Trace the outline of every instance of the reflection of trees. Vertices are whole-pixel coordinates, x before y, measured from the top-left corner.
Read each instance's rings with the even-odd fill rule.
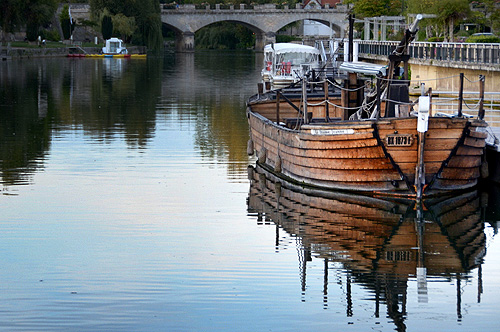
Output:
[[[10,66],[5,66],[0,67],[0,157],[0,170],[4,184],[23,183],[29,181],[28,174],[33,172],[42,165],[43,158],[50,145],[49,124],[48,119],[40,116],[48,115],[53,112],[49,108],[51,84],[43,80],[44,69],[21,72]],[[20,168],[24,169],[21,173]]]
[[[171,57],[176,64],[164,78],[163,86],[165,102],[173,102],[189,106],[189,110],[184,111],[196,118],[195,146],[200,150],[203,157],[220,161],[229,162],[229,173],[240,173],[247,165],[248,159],[246,148],[248,137],[248,126],[245,111],[245,104],[248,97],[256,92],[256,85],[259,79],[260,61],[256,61],[254,52],[212,52],[208,51],[191,54],[178,54]]]
[[[164,58],[149,58],[145,60],[110,59],[40,59],[29,61],[2,63],[0,67],[0,133],[4,139],[0,142],[1,172],[4,182],[12,184],[18,182],[42,165],[44,155],[48,153],[53,132],[78,129],[94,140],[108,142],[123,138],[130,147],[146,147],[155,130],[157,114],[168,113],[173,124],[185,125],[192,124],[195,130],[194,143],[203,158],[229,163],[229,174],[241,174],[248,162],[246,151],[248,128],[245,112],[246,99],[256,91],[261,61],[253,52],[198,52],[194,54],[168,55]]]
[[[90,104],[77,108],[76,115],[80,117],[77,122],[86,124],[87,128],[100,139],[109,139],[117,133],[123,132],[128,145],[143,147],[152,136],[155,127],[156,107],[157,100],[160,90],[160,82],[158,73],[161,73],[161,61],[157,59],[151,59],[147,61],[138,61],[130,66],[129,60],[121,59],[125,68],[119,67],[103,70],[105,74],[103,79],[93,79],[90,88],[92,92],[90,100],[85,100]],[[107,60],[99,64],[103,66],[111,66],[120,64],[120,59],[103,59]],[[114,77],[117,71],[121,73],[119,80]],[[86,121],[84,117],[89,117],[90,121]],[[117,130],[120,126],[122,130]]]
[[[437,276],[457,285],[457,318],[462,319],[462,296],[461,281],[469,279],[471,270],[477,268],[481,285],[481,264],[486,248],[486,237],[484,230],[485,197],[480,197],[476,191],[463,193],[455,197],[439,197],[426,200],[425,207],[415,207],[412,201],[394,201],[365,196],[359,196],[339,192],[313,191],[280,180],[252,167],[249,171],[251,182],[248,202],[249,212],[256,215],[258,221],[272,221],[276,226],[276,250],[280,248],[280,229],[297,238],[301,245],[299,257],[302,291],[306,292],[307,270],[306,265],[315,257],[324,261],[324,305],[328,304],[328,275],[329,263],[345,268],[347,317],[353,316],[353,299],[350,292],[351,284],[361,285],[370,293],[370,297],[375,303],[374,316],[379,317],[381,304],[385,304],[388,316],[392,319],[397,331],[406,331],[407,297],[408,280],[416,277],[417,281],[419,302],[427,302],[427,276]]]
[[[3,181],[8,184],[18,183],[41,166],[43,156],[47,153],[50,146],[52,131],[59,131],[68,128],[80,128],[94,139],[111,140],[123,137],[131,147],[144,147],[152,136],[155,127],[156,105],[160,89],[161,59],[136,60],[114,59],[40,59],[30,62],[13,62],[0,66],[0,132],[3,138],[0,144],[1,169]]]
[[[200,115],[196,124],[195,144],[200,150],[204,158],[221,161],[229,161],[228,166],[228,170],[230,174],[241,174],[248,164],[248,157],[246,153],[246,148],[248,137],[247,133],[248,129],[245,114],[241,111],[242,107],[233,103],[221,103],[216,107],[204,112]]]

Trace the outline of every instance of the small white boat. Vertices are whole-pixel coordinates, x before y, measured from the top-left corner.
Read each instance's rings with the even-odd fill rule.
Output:
[[[117,38],[111,38],[107,40],[106,39],[105,47],[102,48],[102,53],[105,54],[115,55],[118,54],[128,54],[128,52],[122,40]]]
[[[264,49],[264,67],[262,71],[262,78],[264,82],[270,82],[273,89],[288,86],[301,80],[304,75],[314,69],[320,69],[321,63],[320,51],[316,47],[291,43],[277,43],[266,45]]]

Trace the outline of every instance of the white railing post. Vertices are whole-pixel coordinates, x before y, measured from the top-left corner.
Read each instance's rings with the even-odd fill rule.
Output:
[[[353,44],[353,60],[354,62],[358,62],[359,48],[359,42],[357,41],[356,40]]]
[[[371,31],[370,26],[370,22],[368,18],[365,18],[364,21],[364,40],[370,40],[370,35]]]

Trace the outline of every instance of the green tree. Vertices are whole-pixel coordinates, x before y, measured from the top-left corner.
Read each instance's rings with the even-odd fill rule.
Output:
[[[50,23],[53,16],[57,8],[58,2],[55,0],[27,0],[21,1],[17,0],[0,0],[0,22],[4,35],[1,39],[5,40],[5,33],[14,32],[19,30],[21,26],[26,26],[27,38],[32,41],[37,38],[41,27]]]
[[[135,15],[126,15],[129,16],[135,16],[139,32],[140,32],[139,36],[142,44],[147,46],[151,50],[158,52],[162,49],[163,43],[160,12],[159,0],[144,0],[136,9]]]
[[[2,31],[2,41],[5,41],[5,34],[14,32],[19,27],[23,20],[22,19],[23,2],[18,0],[0,0],[0,24]]]
[[[101,22],[101,30],[103,38],[104,39],[106,40],[111,38],[112,37],[113,29],[113,24],[112,19],[110,16],[106,15],[104,15]]]
[[[356,16],[361,18],[366,17],[389,16],[397,15],[401,14],[401,7],[402,5],[401,0],[351,0],[347,2],[354,4],[354,12]]]
[[[218,22],[197,31],[195,35],[196,43],[196,48],[215,49],[246,49],[254,46],[255,41],[251,30],[241,25],[228,22]]]
[[[455,24],[458,20],[466,17],[470,12],[468,0],[440,0],[435,2],[434,11],[437,14],[438,18],[437,18],[448,31],[447,36],[447,41],[453,41],[454,28]]]
[[[75,23],[70,21],[69,11],[69,7],[68,5],[64,5],[61,12],[59,16],[61,27],[63,34],[63,38],[68,40],[71,36],[72,32],[74,29]]]
[[[104,10],[108,10],[113,17],[118,14],[122,14],[127,17],[135,19],[136,27],[133,36],[133,40],[138,43],[144,45],[153,50],[160,50],[162,46],[161,21],[160,12],[160,5],[159,0],[144,0],[140,1],[134,0],[90,0],[91,10],[94,17],[98,17]]]
[[[129,42],[132,35],[137,28],[136,22],[134,17],[128,17],[120,13],[112,17],[113,29],[114,33],[120,36],[125,42]]]
[[[28,40],[35,40],[39,36],[40,28],[44,26],[49,24],[52,20],[56,11],[58,5],[58,1],[54,0],[25,0],[24,3],[25,5],[24,16],[26,20],[27,32],[27,36]]]

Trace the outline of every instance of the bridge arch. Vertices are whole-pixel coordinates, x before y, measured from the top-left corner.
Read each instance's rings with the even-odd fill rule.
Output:
[[[246,9],[242,4],[238,10],[232,6],[228,9],[220,9],[220,5],[216,5],[215,10],[208,7],[204,9],[198,9],[193,5],[186,5],[180,6],[174,9],[162,9],[161,18],[163,23],[172,28],[176,33],[176,50],[183,52],[193,52],[195,46],[194,33],[204,27],[214,23],[226,21],[240,24],[248,28],[256,34],[256,41],[255,50],[262,50],[266,44],[274,42],[277,31],[289,24],[297,21],[308,20],[314,20],[329,25],[331,21],[332,26],[339,36],[343,36],[345,30],[347,26],[347,15],[349,7],[344,5],[339,5],[335,8],[313,9],[303,9],[299,8],[291,9],[276,9],[276,5],[270,4],[264,5],[257,5],[252,9]]]

